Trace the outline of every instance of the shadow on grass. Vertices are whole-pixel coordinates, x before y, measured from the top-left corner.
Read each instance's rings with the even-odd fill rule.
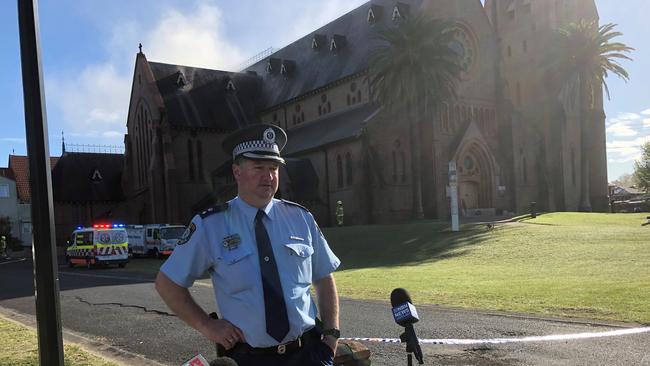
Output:
[[[467,255],[475,245],[487,242],[494,236],[495,231],[502,230],[501,226],[489,231],[484,225],[463,225],[460,232],[451,232],[447,222],[429,221],[396,225],[373,225],[326,229],[325,234],[332,249],[342,261],[341,270],[380,267],[388,267],[436,261]]]

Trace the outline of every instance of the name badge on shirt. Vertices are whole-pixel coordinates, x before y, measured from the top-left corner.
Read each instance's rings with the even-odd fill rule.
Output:
[[[304,238],[303,238],[296,236],[290,236],[291,241],[292,240],[295,240],[304,241]]]
[[[237,248],[241,242],[241,238],[240,238],[239,234],[235,234],[224,237],[223,242],[223,246],[229,250],[229,251],[233,250]]]

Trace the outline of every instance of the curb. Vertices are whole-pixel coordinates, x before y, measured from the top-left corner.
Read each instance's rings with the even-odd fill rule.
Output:
[[[99,341],[88,337],[80,333],[63,328],[62,330],[64,343],[76,345],[88,352],[96,356],[123,366],[166,366],[166,365],[150,359],[148,359],[143,356]],[[17,312],[0,306],[0,317],[7,320],[29,328],[36,331],[36,319],[32,316]]]

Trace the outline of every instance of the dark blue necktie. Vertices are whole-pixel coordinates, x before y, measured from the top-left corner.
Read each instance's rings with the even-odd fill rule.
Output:
[[[264,211],[258,210],[255,220],[255,232],[258,249],[263,289],[265,309],[266,329],[267,333],[279,342],[281,342],[289,331],[289,322],[281,284],[275,259],[268,234],[262,220],[265,215]]]

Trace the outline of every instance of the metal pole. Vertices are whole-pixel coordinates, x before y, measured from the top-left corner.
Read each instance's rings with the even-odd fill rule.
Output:
[[[60,314],[59,287],[56,255],[52,190],[45,102],[42,86],[42,72],[40,54],[37,0],[18,0],[18,10],[26,133],[29,162],[31,198],[31,216],[33,224],[33,249],[37,327],[40,365],[49,366],[60,366],[64,364]]]

